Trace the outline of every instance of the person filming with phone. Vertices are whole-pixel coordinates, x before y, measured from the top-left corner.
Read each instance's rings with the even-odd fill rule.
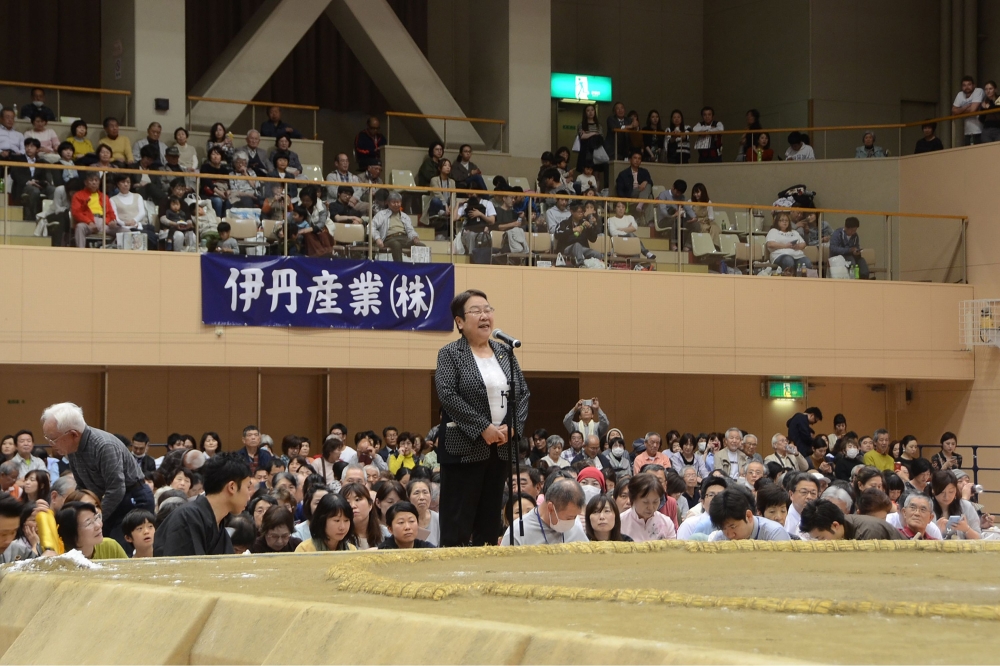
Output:
[[[610,425],[607,415],[600,409],[598,397],[588,399],[580,399],[572,409],[564,416],[563,424],[569,434],[577,432],[583,435],[582,442],[591,435],[595,435],[599,438],[603,438]]]

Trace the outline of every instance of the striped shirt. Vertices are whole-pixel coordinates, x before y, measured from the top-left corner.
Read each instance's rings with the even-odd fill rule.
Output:
[[[122,501],[127,489],[142,481],[144,476],[135,458],[123,442],[110,433],[87,426],[81,437],[77,452],[68,454],[70,467],[77,482],[78,488],[92,491],[101,498],[102,513],[106,516],[111,516]]]

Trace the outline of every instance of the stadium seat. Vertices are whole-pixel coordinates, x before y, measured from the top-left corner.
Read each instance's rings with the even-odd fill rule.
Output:
[[[322,169],[319,165],[304,164],[302,174],[305,179],[316,182],[324,180]]]

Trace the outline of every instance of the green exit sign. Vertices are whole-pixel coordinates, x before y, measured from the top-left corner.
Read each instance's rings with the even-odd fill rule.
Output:
[[[768,384],[769,391],[768,392],[769,398],[776,399],[800,399],[805,397],[805,390],[804,383],[800,381],[769,381]]]
[[[584,101],[610,102],[612,98],[612,87],[611,78],[607,77],[564,73],[552,73],[551,78],[551,98],[568,99]]]

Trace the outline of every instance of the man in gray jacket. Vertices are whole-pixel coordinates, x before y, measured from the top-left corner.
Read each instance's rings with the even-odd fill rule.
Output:
[[[830,242],[830,256],[842,256],[850,264],[857,264],[859,268],[859,279],[869,279],[869,268],[866,261],[861,254],[860,241],[857,231],[860,225],[858,218],[854,217],[847,217],[843,227],[833,232]]]

